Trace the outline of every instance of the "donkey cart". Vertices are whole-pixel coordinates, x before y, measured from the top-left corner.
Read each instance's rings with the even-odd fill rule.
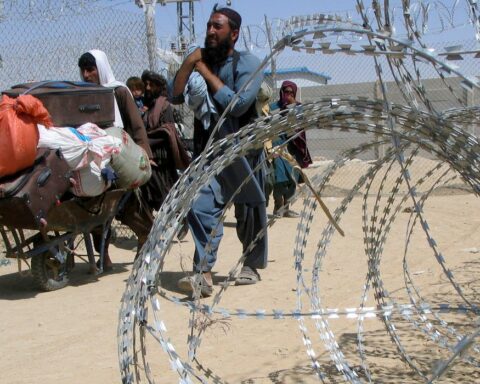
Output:
[[[49,291],[60,289],[68,284],[68,272],[74,267],[74,256],[83,257],[75,252],[80,240],[83,236],[87,256],[85,260],[89,265],[89,271],[98,274],[103,272],[104,246],[105,238],[112,221],[119,209],[130,193],[122,189],[118,189],[105,192],[100,196],[89,198],[83,198],[73,197],[67,200],[60,202],[50,210],[40,225],[27,210],[26,206],[15,200],[7,198],[0,199],[0,232],[4,242],[6,258],[16,258],[19,262],[30,260],[30,266],[35,284],[42,290]],[[96,263],[90,232],[95,228],[100,226],[103,230],[102,242],[99,262]]]

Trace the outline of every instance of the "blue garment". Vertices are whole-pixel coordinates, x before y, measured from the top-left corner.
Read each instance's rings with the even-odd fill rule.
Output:
[[[290,163],[281,157],[277,157],[273,159],[274,174],[275,180],[275,184],[284,183],[286,182],[291,183],[296,180],[296,176],[293,168]],[[286,140],[279,140],[275,141],[271,141],[273,146],[278,146],[284,143]]]
[[[277,157],[273,159],[274,177],[275,181],[274,184],[289,183],[287,184],[295,183],[298,177],[298,175],[294,170],[290,163],[281,157]],[[280,135],[276,140],[272,140],[272,147],[280,146],[288,141],[286,135]],[[278,100],[277,102],[270,104],[270,110],[272,111],[280,109],[280,104]]]
[[[214,190],[221,188],[214,178],[211,183],[203,186],[199,192],[199,196],[194,202],[191,209],[188,214],[187,221],[195,243],[194,264],[194,268],[195,272],[206,271],[210,271],[214,266],[217,256],[217,251],[221,240],[223,236],[223,224],[219,219],[223,211],[224,205],[216,201]]]
[[[233,197],[235,204],[235,215],[237,222],[237,235],[242,243],[244,252],[248,250],[244,264],[254,268],[265,268],[267,264],[267,238],[266,234],[267,222],[264,188],[265,175],[263,167],[253,173],[252,169],[259,164],[263,164],[263,151],[252,155],[247,158],[242,157],[237,159],[208,184],[202,187],[199,192],[199,196],[193,203],[187,218],[195,244],[194,271],[210,271],[216,260],[219,245],[223,235],[223,224],[220,219],[226,203]],[[223,112],[238,91],[260,65],[260,60],[249,52],[240,52],[235,77],[233,73],[233,56],[228,57],[224,65],[213,67],[213,71],[223,82],[224,86],[214,94],[211,94],[219,115]],[[239,94],[239,98],[235,105],[227,115],[216,137],[222,138],[229,134],[237,132],[240,127],[239,119],[255,101],[263,79],[263,75],[260,71],[255,77],[251,84]],[[175,104],[184,102],[184,94],[172,98],[170,86],[170,101]],[[248,175],[253,175],[249,182],[237,193],[238,188]],[[260,231],[264,231],[262,237],[251,246],[252,241]],[[212,121],[211,128],[215,125]]]
[[[144,116],[145,112],[143,110],[144,105],[144,101],[143,96],[138,96],[140,97],[134,97],[134,100],[137,107],[142,117]]]
[[[235,82],[233,71],[233,56],[229,56],[226,61],[222,66],[215,66],[212,70],[223,82],[224,86],[219,90],[215,94],[211,95],[216,104],[219,115],[225,109],[238,91],[247,81],[260,64],[260,60],[255,56],[248,52],[239,52],[240,56],[237,64]],[[263,80],[263,73],[259,72],[246,90],[242,91],[235,105],[230,112],[220,130],[220,137],[223,137],[230,133],[238,132],[239,126],[239,117],[246,113],[251,104],[255,102]],[[174,104],[180,104],[185,101],[183,93],[175,97],[172,94],[172,82],[169,87],[169,100]]]
[[[195,244],[194,263],[194,272],[211,271],[216,261],[219,244],[223,236],[223,223],[220,219],[226,202],[218,200],[219,195],[224,201],[229,199],[228,193],[221,185],[218,178],[214,178],[211,183],[202,187],[199,192],[199,196],[194,202],[188,214],[187,219]],[[265,175],[261,168],[253,175],[258,182],[254,183],[262,196],[262,201],[256,202],[252,200],[248,203],[234,203],[237,235],[243,246],[242,251],[247,254],[243,265],[261,269],[266,267],[268,254],[266,202],[263,192]],[[263,152],[258,156],[248,159],[252,169],[259,164],[263,164],[264,157]],[[264,231],[262,237],[256,241],[252,249],[246,252],[251,243],[255,240],[259,231]],[[259,195],[255,193],[251,195]]]
[[[192,72],[187,83],[184,94],[186,103],[193,112],[196,119],[202,122],[202,124],[205,130],[209,129],[212,119],[216,118],[218,121],[218,115],[214,104],[208,92],[208,88],[205,79],[197,72]]]

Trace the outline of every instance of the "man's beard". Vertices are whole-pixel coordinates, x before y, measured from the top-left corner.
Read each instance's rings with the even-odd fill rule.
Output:
[[[152,107],[156,100],[160,95],[160,92],[145,91],[144,96],[144,105],[149,108]]]
[[[218,46],[214,47],[210,46],[208,40],[208,36],[205,40],[205,47],[202,53],[202,59],[211,67],[224,63],[228,57],[228,53],[231,48],[230,39],[231,41],[230,35],[224,39],[219,42]]]

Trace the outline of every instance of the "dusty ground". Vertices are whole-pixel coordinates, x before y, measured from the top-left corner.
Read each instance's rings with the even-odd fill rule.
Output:
[[[0,382],[12,384],[121,383],[117,359],[117,329],[120,300],[130,271],[135,250],[132,241],[116,243],[111,252],[115,265],[114,272],[96,278],[87,274],[87,266],[79,262],[71,274],[69,286],[58,291],[45,293],[36,290],[28,273],[17,273],[16,264],[0,268]],[[201,363],[230,383],[309,383],[318,382],[305,349],[298,321],[291,319],[241,319],[234,317],[214,322],[203,334],[198,356]],[[435,239],[456,279],[460,283],[466,298],[475,305],[479,303],[480,235],[479,201],[472,194],[458,193],[432,196],[425,207],[425,214]],[[276,222],[269,232],[270,264],[262,274],[262,281],[255,286],[229,287],[221,299],[220,306],[234,311],[240,308],[248,311],[282,309],[288,313],[297,307],[297,289],[293,252],[299,219],[284,218]],[[321,268],[319,284],[321,303],[327,308],[359,307],[367,270],[361,227],[362,199],[355,196],[340,224],[346,233],[345,238],[334,235]],[[379,317],[363,322],[364,347],[373,380],[383,383],[412,383],[421,381],[402,360]],[[408,247],[407,258],[412,278],[426,301],[435,304],[447,303],[458,305],[463,303],[436,262],[423,233],[417,225]],[[407,303],[402,263],[409,212],[400,212],[389,231],[381,261],[380,270],[385,289],[400,303]],[[395,313],[392,318],[404,349],[426,376],[437,361],[451,354],[441,350],[420,331]],[[176,289],[175,281],[184,275],[182,268],[188,269],[193,245],[190,235],[180,244],[174,244],[161,276],[162,286],[171,294],[184,298]],[[186,352],[189,314],[184,308],[163,300],[160,315],[164,321],[175,349],[184,357]],[[357,321],[342,317],[328,321],[344,354],[354,368],[362,366],[357,349]],[[217,285],[228,272],[241,254],[232,219],[228,217],[225,237],[222,244],[215,279]],[[147,336],[148,358],[157,383],[175,383],[179,380],[170,370],[166,356],[157,343]],[[331,362],[313,320],[306,318],[305,325],[328,382],[342,382],[342,378]],[[316,212],[308,239],[303,270],[307,285],[311,283],[314,254],[326,221],[323,214]],[[480,382],[480,370],[471,364],[459,361],[441,382],[464,383]],[[475,316],[465,313],[445,313],[440,316],[460,332],[472,333]],[[326,201],[331,210],[339,204],[341,197],[327,197]],[[304,294],[301,301],[304,311],[311,309]],[[367,305],[374,305],[373,292],[369,291]],[[427,315],[430,325],[437,326],[438,321]],[[359,368],[360,379],[365,379],[365,373]],[[456,336],[447,336],[453,344]],[[302,210],[300,201],[294,209]],[[373,197],[366,202],[371,206]],[[478,352],[474,357],[478,363]]]

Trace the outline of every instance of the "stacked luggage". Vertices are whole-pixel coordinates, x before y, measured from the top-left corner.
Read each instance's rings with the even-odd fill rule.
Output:
[[[39,227],[46,225],[47,212],[61,201],[67,192],[80,197],[98,196],[111,187],[124,188],[135,188],[146,182],[151,174],[148,158],[141,147],[135,144],[129,135],[119,127],[113,127],[115,114],[113,89],[82,82],[52,81],[48,82],[19,84],[4,92],[0,104],[0,224],[6,216],[10,226],[13,215],[21,222],[33,222]]]

